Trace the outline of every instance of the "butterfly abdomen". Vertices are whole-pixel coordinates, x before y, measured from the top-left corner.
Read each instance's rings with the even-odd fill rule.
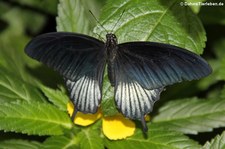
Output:
[[[108,71],[107,69],[108,73],[108,77],[110,81],[112,87],[113,86],[114,88],[115,84],[115,78],[114,80],[115,77],[114,64],[112,64],[108,63],[108,68],[107,66]]]
[[[108,59],[107,60],[108,68],[107,66],[108,71],[107,69],[108,73],[108,77],[112,86],[116,85],[115,84],[115,64],[116,50],[119,48],[117,47],[116,47],[112,49],[108,49],[106,50],[111,50],[111,52],[108,52],[107,55]]]

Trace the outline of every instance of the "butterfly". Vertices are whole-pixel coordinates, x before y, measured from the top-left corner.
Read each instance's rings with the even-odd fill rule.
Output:
[[[108,77],[112,86],[114,87],[114,93],[115,103],[119,111],[126,117],[131,119],[140,120],[142,123],[144,131],[148,131],[144,117],[152,111],[154,103],[160,98],[160,94],[165,86],[186,80],[194,80],[199,79],[208,75],[212,72],[212,70],[208,63],[202,58],[196,54],[179,47],[167,44],[152,42],[144,42],[140,41],[134,42],[130,42],[118,44],[116,35],[111,33],[106,33],[106,42],[97,39],[86,35],[76,33],[64,32],[53,32],[40,35],[30,41],[25,48],[25,53],[29,56],[43,63],[57,71],[64,79],[70,95],[70,98],[74,105],[75,109],[72,118],[73,120],[78,110],[79,111],[85,113],[96,113],[102,98],[102,90],[104,70],[107,64]]]

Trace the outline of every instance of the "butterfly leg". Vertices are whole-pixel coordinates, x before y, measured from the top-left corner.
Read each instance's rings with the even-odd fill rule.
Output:
[[[142,128],[143,132],[147,132],[148,130],[148,126],[147,128],[146,122],[144,116],[144,114],[141,118]]]

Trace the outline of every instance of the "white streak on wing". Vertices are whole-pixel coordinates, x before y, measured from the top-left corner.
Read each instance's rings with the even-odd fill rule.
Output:
[[[100,103],[100,101],[99,101],[101,98],[101,94],[100,89],[98,85],[98,83],[95,79],[93,82],[93,93],[95,98],[96,99],[92,101],[92,104],[95,105],[99,105]]]
[[[89,104],[90,106],[91,104],[90,109],[91,110],[95,109],[93,108],[95,107],[91,106],[94,105],[94,101],[98,98],[96,98],[94,90],[95,90],[94,85],[94,80],[92,79],[90,79],[89,84],[87,90],[88,95],[87,93],[87,99],[91,99],[93,95],[94,99],[95,100],[89,100]],[[88,105],[87,103],[86,105]],[[96,89],[97,91],[97,88]],[[87,109],[87,106],[86,107]]]
[[[125,102],[124,98],[127,97],[126,92],[126,84],[125,83],[121,83],[121,85],[120,85],[122,88],[121,99],[121,103],[122,107],[121,107],[124,112],[125,110]]]
[[[83,90],[85,83],[86,80],[85,77],[86,76],[82,77],[80,83],[79,80],[77,84],[76,82],[74,87],[76,88],[74,88],[76,91],[75,95],[74,95],[77,100],[77,107],[81,109],[83,109],[82,102],[85,102],[84,100],[86,99],[84,97],[83,99],[83,94],[84,94]]]
[[[81,105],[81,109],[88,109],[90,102],[88,103],[87,104],[88,100],[88,95],[87,97],[89,90],[88,92],[89,81],[90,83],[90,78],[89,77],[85,77],[84,79],[85,80],[83,85],[82,83],[82,86],[80,94],[80,98],[84,100],[82,101],[80,100],[79,104]]]
[[[137,83],[136,81],[135,83],[133,83],[136,89],[136,92],[135,93],[137,97],[137,103],[138,104],[134,105],[134,108],[138,109],[137,110],[137,117],[141,117],[141,115],[144,115],[140,113],[143,113],[144,109],[144,104],[143,106],[144,101],[142,101],[146,99],[147,98],[144,99],[142,95],[142,88],[140,88],[140,87]],[[137,108],[138,107],[140,108]]]
[[[98,81],[93,79],[93,77],[86,76],[82,76],[80,79],[75,82],[71,81],[72,80],[67,80],[66,83],[69,89],[70,95],[71,98],[73,102],[78,110],[79,111],[87,113],[95,113],[100,103],[101,98],[101,94],[99,84],[98,86]]]
[[[136,85],[140,91],[140,95],[139,98],[143,100],[143,106],[142,104],[144,111],[146,110],[150,110],[149,107],[151,107],[151,110],[153,105],[152,102],[152,98],[154,98],[153,94],[156,92],[153,90],[149,90],[142,88],[136,81]]]
[[[141,87],[137,82],[129,82],[125,79],[120,79],[124,81],[125,82],[120,81],[116,87],[116,91],[115,96],[117,106],[124,115],[132,119],[140,119],[146,114],[152,111],[154,103],[159,99],[160,92],[162,91],[162,88],[159,89],[149,90],[146,89]]]
[[[137,95],[135,93],[135,85],[134,87],[133,83],[130,84],[130,89],[131,93],[130,93],[132,98],[134,99],[129,101],[131,102],[131,103],[130,107],[131,105],[131,110],[128,112],[130,112],[130,116],[133,115],[135,115],[136,110],[133,105],[137,104],[135,103],[137,100]]]
[[[86,97],[87,91],[86,93],[87,90],[86,89],[88,84],[87,83],[89,78],[86,77],[82,79],[84,79],[83,85],[82,83],[80,90],[79,88],[76,89],[81,91],[79,93],[76,97],[78,98],[76,99],[81,99],[83,100],[78,100],[79,102],[78,101],[78,105],[81,109],[85,109],[85,104],[87,101],[86,102],[87,98],[87,95]]]
[[[129,113],[130,111],[130,107],[129,103],[131,103],[127,100],[126,99],[125,97],[124,99],[124,104],[126,111],[126,113]],[[132,98],[131,94],[130,93],[130,88],[128,83],[125,83],[126,89],[126,94],[125,94],[127,98]]]
[[[146,93],[146,89],[142,88],[137,82],[134,82],[134,84],[136,88],[137,99],[139,102],[140,109],[139,107],[138,112],[138,117],[140,117],[144,114],[142,113],[146,113],[146,109],[147,111],[153,107],[149,106],[151,105],[148,101],[151,96],[147,96],[147,94],[149,91],[148,89]],[[146,108],[147,106],[147,110]]]

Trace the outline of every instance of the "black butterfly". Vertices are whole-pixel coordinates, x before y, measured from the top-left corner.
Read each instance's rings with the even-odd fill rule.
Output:
[[[186,80],[190,80],[199,79],[208,75],[212,72],[211,68],[205,60],[199,56],[187,50],[172,45],[152,42],[130,42],[119,44],[118,45],[116,35],[109,33],[106,36],[107,41],[105,43],[99,40],[89,36],[81,34],[64,32],[54,32],[41,35],[35,38],[26,46],[25,51],[29,56],[42,62],[60,73],[64,78],[69,91],[71,100],[74,104],[76,109],[73,114],[73,119],[78,111],[86,113],[95,113],[99,107],[102,97],[102,85],[104,69],[107,63],[108,75],[111,84],[115,89],[115,100],[117,108],[128,118],[141,120],[144,130],[147,131],[147,127],[144,118],[145,115],[152,111],[153,105],[159,98],[161,92],[165,86]]]

